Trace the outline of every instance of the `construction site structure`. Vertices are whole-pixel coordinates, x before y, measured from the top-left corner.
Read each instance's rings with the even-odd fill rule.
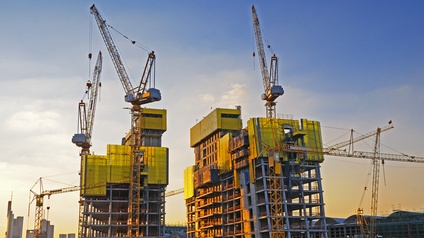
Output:
[[[128,220],[131,211],[130,206],[131,180],[133,176],[132,172],[133,148],[131,144],[135,135],[130,131],[122,140],[122,145],[107,145],[107,155],[86,155],[83,159],[81,174],[81,196],[82,214],[80,223],[81,237],[127,237],[129,231]],[[143,154],[143,164],[139,168],[139,211],[136,215],[137,223],[133,224],[140,237],[159,237],[164,235],[165,221],[165,191],[168,184],[168,148],[162,146],[162,135],[166,130],[166,110],[160,109],[142,108],[139,121],[142,135],[140,150]],[[102,183],[104,186],[95,186]]]
[[[100,14],[95,5],[91,5],[90,12],[94,17],[124,90],[125,94],[125,101],[131,103],[131,130],[122,141],[121,145],[108,145],[107,156],[88,155],[83,159],[81,181],[81,209],[79,237],[158,237],[164,235],[165,213],[165,190],[168,183],[168,149],[161,146],[161,137],[166,128],[166,111],[153,109],[141,108],[142,105],[161,100],[161,95],[159,90],[155,88],[155,61],[156,57],[153,51],[149,52],[147,60],[138,86],[134,87],[128,75],[115,43],[109,31],[109,26]],[[99,182],[108,184],[102,189],[97,188],[93,190],[90,186]],[[130,43],[136,44],[135,40]]]
[[[247,123],[247,127],[242,128],[241,112],[240,108],[232,109],[217,108],[190,129],[190,144],[195,153],[194,165],[186,169],[184,173],[184,198],[186,202],[187,224],[187,237],[272,237],[276,234],[274,229],[275,213],[272,209],[277,201],[282,201],[282,209],[278,215],[284,222],[284,226],[279,232],[290,237],[327,237],[325,219],[323,192],[321,181],[320,164],[323,160],[320,122],[303,119],[301,121],[272,118],[252,118]],[[271,150],[275,140],[295,146],[313,148],[318,152],[303,154],[292,152],[276,153]],[[276,199],[272,196],[272,190],[281,195],[282,199]],[[279,181],[278,186],[273,185],[272,181]],[[319,225],[315,225],[318,220],[325,221]]]

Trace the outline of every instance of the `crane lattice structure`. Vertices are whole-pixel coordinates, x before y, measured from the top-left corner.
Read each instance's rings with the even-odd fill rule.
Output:
[[[71,141],[79,147],[81,147],[81,156],[89,154],[89,152],[91,145],[91,141],[93,129],[94,120],[98,98],[99,90],[101,86],[100,78],[102,70],[102,54],[103,53],[99,52],[98,56],[94,70],[93,77],[93,81],[88,81],[86,85],[87,89],[86,93],[88,93],[88,105],[82,99],[78,105],[78,131],[73,137]]]
[[[141,105],[161,100],[161,95],[159,90],[153,87],[146,89],[147,83],[152,81],[152,71],[156,57],[153,51],[148,54],[148,58],[144,68],[140,82],[137,87],[133,87],[119,53],[112,37],[109,31],[108,26],[94,5],[92,5],[89,10],[94,16],[103,39],[125,92],[125,101],[132,104],[131,115],[132,150],[131,171],[129,198],[129,213],[127,222],[128,226],[128,238],[139,237],[140,212],[140,194],[142,187],[140,173],[145,170],[147,165],[144,159],[144,154],[141,149],[142,143],[142,134]]]

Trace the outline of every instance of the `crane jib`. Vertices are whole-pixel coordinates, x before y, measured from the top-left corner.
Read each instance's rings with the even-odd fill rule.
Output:
[[[105,23],[105,21],[101,16],[94,4],[90,8],[91,12],[95,18],[99,29],[107,49],[112,60],[117,73],[120,79],[122,85],[126,94],[124,98],[126,102],[129,102],[134,105],[140,105],[161,100],[161,95],[159,90],[154,88],[147,89],[145,88],[150,77],[152,67],[154,66],[155,57],[154,52],[150,52],[144,70],[139,86],[134,88],[132,85],[118,51],[113,39]]]

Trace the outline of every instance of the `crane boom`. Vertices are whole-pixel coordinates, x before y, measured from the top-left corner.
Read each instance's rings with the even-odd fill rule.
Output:
[[[120,79],[122,85],[126,94],[132,93],[133,87],[124,66],[113,39],[106,25],[106,22],[99,13],[94,4],[93,4],[90,10],[94,16],[101,34],[111,57],[116,70]]]
[[[252,19],[254,28],[256,43],[258,53],[259,63],[260,65],[263,82],[263,84],[265,91],[266,92],[270,85],[270,77],[268,73],[267,63],[266,60],[263,43],[263,40],[261,32],[259,20],[256,13],[254,6],[252,6]]]
[[[91,88],[91,97],[89,103],[88,115],[87,120],[87,131],[88,139],[87,137],[88,143],[92,144],[91,143],[91,140],[93,128],[94,120],[96,109],[99,87],[101,87],[100,78],[100,77],[102,70],[102,54],[103,53],[99,52],[96,64],[94,69],[93,80]]]
[[[78,116],[79,120],[78,127],[78,132],[72,138],[72,142],[78,146],[82,147],[82,151],[88,153],[91,146],[91,141],[95,114],[99,89],[101,85],[100,77],[102,70],[102,54],[103,53],[99,52],[98,56],[94,70],[92,82],[87,82],[88,91],[90,92],[88,110],[87,105],[82,99],[78,106]]]
[[[376,131],[372,131],[372,132],[367,133],[358,137],[354,138],[351,140],[341,142],[331,146],[323,149],[325,151],[323,152],[328,152],[339,149],[350,144],[356,143],[357,142],[368,138],[376,135],[377,132]],[[388,130],[394,128],[393,124],[391,123],[384,127],[380,128],[380,133]]]
[[[90,7],[90,11],[93,15],[96,21],[101,34],[107,48],[120,80],[124,90],[125,94],[125,101],[133,104],[134,105],[139,105],[161,100],[160,90],[153,88],[149,88],[147,91],[145,87],[150,76],[151,68],[155,60],[155,56],[153,51],[149,53],[148,59],[139,86],[134,88],[131,82],[119,53],[112,37],[109,31],[105,21],[100,14],[94,4]]]
[[[264,48],[260,25],[254,6],[252,6],[252,18],[253,26],[255,34],[256,46],[258,53],[258,57],[261,70],[262,79],[264,88],[264,93],[261,98],[266,101],[267,117],[271,118],[275,118],[275,99],[284,94],[284,90],[278,83],[278,57],[274,54],[271,58],[271,64],[269,73],[268,70]]]

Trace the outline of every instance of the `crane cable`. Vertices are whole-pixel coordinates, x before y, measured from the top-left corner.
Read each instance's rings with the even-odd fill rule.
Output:
[[[142,49],[149,53],[153,51],[148,48],[148,47],[141,44],[140,44],[134,40],[130,39],[130,38],[119,31],[110,25],[108,24],[106,24],[107,26],[119,34],[123,37],[128,40],[134,45],[135,45],[141,49]]]
[[[134,45],[143,50],[149,53],[154,52],[151,49],[146,46],[143,45],[134,40],[133,40],[116,29],[112,26],[106,23],[105,23],[107,27],[108,27],[113,30],[120,35],[129,41]],[[127,66],[127,70],[128,70],[131,77],[133,79],[135,78],[132,73]],[[123,59],[125,65],[129,65],[125,62],[125,59]],[[118,52],[120,50],[117,48]],[[117,46],[116,44],[116,47],[119,47]]]

